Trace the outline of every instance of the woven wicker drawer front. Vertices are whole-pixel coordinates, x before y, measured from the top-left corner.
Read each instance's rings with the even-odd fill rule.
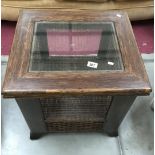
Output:
[[[40,99],[42,108],[42,110],[47,128],[48,132],[61,132],[90,131],[99,131],[103,130],[103,125],[110,105],[112,98],[111,96],[94,96],[88,95],[86,96],[62,96],[44,99]]]

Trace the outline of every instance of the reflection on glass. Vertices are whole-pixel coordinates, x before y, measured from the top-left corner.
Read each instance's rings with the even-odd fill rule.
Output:
[[[73,71],[78,70],[76,71],[93,70],[91,71],[98,70],[123,70],[123,67],[115,30],[113,22],[36,22],[35,25],[32,44],[30,60],[29,71]]]

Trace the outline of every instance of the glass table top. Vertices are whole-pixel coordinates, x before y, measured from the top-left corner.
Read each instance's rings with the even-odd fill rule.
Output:
[[[113,22],[50,22],[43,21],[39,22],[35,22],[34,31],[33,35],[32,42],[29,66],[29,71],[100,71],[106,71],[123,70],[123,66],[120,51],[114,24]]]

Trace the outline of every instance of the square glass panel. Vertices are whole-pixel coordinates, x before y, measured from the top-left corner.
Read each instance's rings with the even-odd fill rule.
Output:
[[[97,71],[106,71],[123,70],[123,66],[119,47],[116,34],[115,28],[113,22],[49,22],[43,21],[41,22],[36,22],[35,24],[32,42],[30,58],[29,71]]]

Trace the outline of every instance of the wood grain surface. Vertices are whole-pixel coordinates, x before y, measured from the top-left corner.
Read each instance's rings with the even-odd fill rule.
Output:
[[[2,90],[2,93],[4,97],[46,97],[58,94],[94,94],[125,95],[147,95],[151,92],[151,88],[148,79],[141,56],[138,49],[128,16],[125,12],[115,11],[109,12],[91,11],[61,11],[61,12],[49,10],[23,10],[20,14],[17,25],[14,39],[9,59],[5,78]],[[42,72],[29,72],[29,63],[31,46],[33,34],[34,26],[35,22],[39,21],[78,21],[93,22],[95,21],[112,22],[114,23],[118,40],[121,55],[124,67],[124,71],[114,71],[110,72],[100,71],[64,71]]]

